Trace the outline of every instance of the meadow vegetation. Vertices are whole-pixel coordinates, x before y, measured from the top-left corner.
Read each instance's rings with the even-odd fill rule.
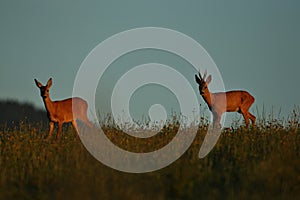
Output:
[[[198,153],[207,129],[207,124],[200,124],[196,138],[185,154],[169,166],[155,172],[140,174],[133,174],[116,171],[104,165],[91,156],[84,147],[71,126],[65,128],[63,135],[60,139],[46,137],[48,130],[43,123],[24,123],[14,128],[0,125],[0,199],[158,199],[272,199],[296,199],[300,197],[300,140],[299,117],[298,111],[295,111],[288,119],[284,120],[275,119],[271,117],[262,118],[258,120],[257,126],[246,129],[241,126],[237,126],[224,130],[216,145],[209,155],[202,159],[198,159]],[[178,129],[178,123],[174,121],[166,125],[158,135],[149,139],[139,140],[126,135],[113,124],[103,123],[102,126],[105,133],[112,141],[123,148],[138,152],[151,151],[165,145],[173,138]]]

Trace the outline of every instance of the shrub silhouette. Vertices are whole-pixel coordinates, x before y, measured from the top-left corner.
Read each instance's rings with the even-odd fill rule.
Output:
[[[37,108],[32,105],[34,104],[27,102],[22,102],[22,103],[16,100],[0,100],[0,124],[12,128],[17,126],[22,122],[34,124],[35,123],[41,123],[48,122],[46,111]]]

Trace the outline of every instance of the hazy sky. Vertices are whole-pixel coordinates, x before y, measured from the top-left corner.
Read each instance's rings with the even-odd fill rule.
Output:
[[[215,62],[221,73],[226,89],[247,89],[256,99],[254,107],[261,109],[263,104],[269,110],[273,105],[276,112],[281,108],[283,114],[290,113],[295,105],[299,105],[300,99],[299,86],[300,64],[300,1],[261,0],[243,1],[147,1],[70,1],[53,0],[49,1],[29,0],[24,1],[0,0],[0,99],[15,99],[32,102],[38,107],[43,107],[38,91],[32,79],[36,78],[45,84],[49,77],[53,77],[53,85],[51,93],[52,99],[62,99],[72,95],[73,84],[77,71],[84,59],[95,46],[110,36],[129,29],[141,27],[163,27],[179,31],[193,38],[203,46]],[[150,52],[152,63],[157,56],[159,62],[159,52]],[[132,58],[128,58],[124,65],[129,63]],[[190,78],[193,83],[193,71]],[[134,96],[142,95],[142,91]]]

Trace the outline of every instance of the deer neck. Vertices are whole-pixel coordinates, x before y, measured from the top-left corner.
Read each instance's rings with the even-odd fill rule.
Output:
[[[43,101],[46,109],[48,113],[49,115],[50,113],[53,109],[54,108],[54,104],[51,100],[50,97],[45,97],[47,98],[43,98]]]
[[[212,96],[213,94],[208,91],[208,92],[203,93],[202,96],[204,100],[207,104],[210,110],[212,109]]]

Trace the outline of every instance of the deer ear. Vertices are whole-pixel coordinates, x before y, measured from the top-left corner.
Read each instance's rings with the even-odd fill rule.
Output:
[[[43,86],[37,79],[34,79],[36,86],[40,88]]]
[[[206,80],[206,83],[209,84],[211,82],[212,78],[212,76],[210,74]]]
[[[198,84],[202,83],[201,82],[200,78],[196,75],[195,74],[195,79]]]
[[[47,83],[47,87],[51,87],[52,83],[52,78],[50,78]]]

